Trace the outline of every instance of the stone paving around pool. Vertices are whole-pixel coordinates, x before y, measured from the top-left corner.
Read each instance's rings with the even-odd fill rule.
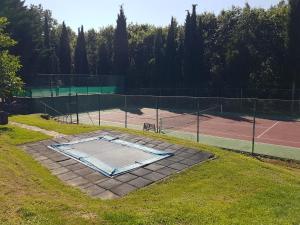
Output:
[[[113,131],[98,131],[77,135],[64,137],[27,144],[22,146],[25,151],[31,155],[44,166],[65,183],[78,188],[93,197],[104,199],[112,199],[121,197],[133,191],[146,186],[180,172],[192,166],[210,159],[214,157],[213,154],[169,143],[140,136]],[[101,135],[108,135],[119,138],[123,140],[153,148],[174,153],[174,156],[164,159],[137,169],[133,170],[121,175],[110,178],[84,165],[77,161],[50,149],[47,146],[54,144],[62,143],[90,137],[100,136]]]

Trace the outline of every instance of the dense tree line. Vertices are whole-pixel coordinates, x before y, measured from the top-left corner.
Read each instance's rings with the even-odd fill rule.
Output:
[[[148,87],[159,88],[219,88],[223,87],[240,88],[254,88],[266,90],[270,88],[295,88],[300,86],[300,46],[300,5],[299,0],[291,0],[287,3],[283,1],[268,9],[252,8],[247,4],[242,8],[236,7],[222,12],[218,15],[209,13],[197,14],[197,6],[193,4],[191,11],[187,11],[185,25],[178,25],[175,18],[171,18],[169,27],[156,27],[146,24],[127,24],[125,14],[122,6],[118,15],[116,27],[108,26],[97,31],[93,29],[85,32],[82,26],[76,35],[65,23],[59,24],[52,17],[50,12],[38,6],[25,7],[23,2],[19,0],[1,0],[0,5],[0,15],[8,18],[9,24],[6,31],[19,43],[11,49],[14,54],[19,55],[23,66],[21,73],[24,80],[27,84],[33,83],[35,75],[39,73],[68,74],[88,74],[99,75],[103,74],[120,75],[125,77],[127,87],[132,88]],[[67,80],[62,79],[63,83],[67,84]]]

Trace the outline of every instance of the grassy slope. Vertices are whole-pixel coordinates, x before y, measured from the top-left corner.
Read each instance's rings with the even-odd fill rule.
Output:
[[[195,167],[162,182],[137,191],[122,199],[110,201],[92,200],[77,190],[66,186],[22,151],[16,148],[13,144],[46,138],[27,131],[24,138],[22,129],[14,129],[9,131],[3,131],[0,139],[0,224],[126,224],[265,224],[300,224],[300,170],[290,170],[286,168],[269,164],[241,155],[172,138],[168,138],[169,141],[194,147],[200,147],[215,153],[219,159]],[[33,116],[30,122],[40,123],[40,119]],[[52,128],[61,129],[57,124],[51,122]],[[74,125],[66,126],[68,130],[73,130]],[[10,135],[2,134],[10,131]]]
[[[52,130],[60,133],[69,134],[78,134],[84,132],[94,131],[99,129],[99,127],[94,126],[82,125],[74,126],[70,126],[66,124],[58,124],[56,121],[52,120],[47,120],[41,119],[40,114],[35,114],[33,115],[28,115],[12,116],[8,119],[11,121],[27,124],[28,125],[37,126],[44,129],[48,130]]]

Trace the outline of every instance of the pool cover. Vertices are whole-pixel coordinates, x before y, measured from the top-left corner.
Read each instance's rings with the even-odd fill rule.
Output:
[[[152,163],[171,156],[174,154],[167,152],[158,150],[141,145],[125,141],[118,138],[114,138],[109,136],[100,136],[67,143],[51,145],[49,148],[74,159],[99,172],[110,177],[118,175],[126,172]]]

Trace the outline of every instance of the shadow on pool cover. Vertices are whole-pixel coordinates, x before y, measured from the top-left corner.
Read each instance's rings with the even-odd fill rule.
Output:
[[[49,146],[48,147],[53,150],[72,158],[89,167],[107,176],[112,177],[129,171],[152,163],[168,157],[173,156],[173,153],[158,150],[141,145],[125,141],[118,138],[114,138],[110,136],[99,136],[97,137],[89,138],[62,144],[57,144]]]

